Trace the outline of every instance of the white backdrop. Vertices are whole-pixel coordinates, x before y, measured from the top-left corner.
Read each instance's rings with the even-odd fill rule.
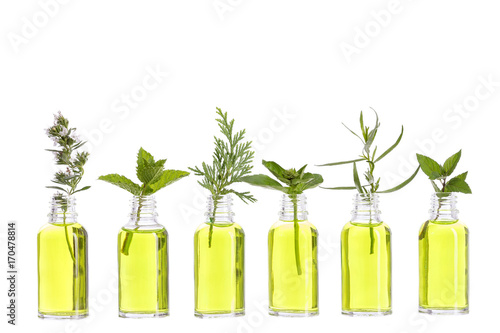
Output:
[[[477,0],[472,2],[415,0],[327,1],[261,1],[239,0],[167,1],[24,0],[0,2],[1,173],[1,268],[5,272],[5,222],[11,218],[19,222],[19,327],[6,325],[6,280],[0,279],[2,331],[34,330],[53,333],[102,331],[135,332],[142,330],[223,332],[328,331],[417,333],[442,331],[467,332],[486,324],[496,326],[499,271],[494,248],[499,230],[495,215],[496,173],[494,169],[500,88],[499,8],[493,1]],[[168,158],[167,168],[183,169],[210,160],[213,147],[212,137],[218,130],[214,119],[216,105],[229,112],[239,129],[245,127],[256,148],[255,172],[264,172],[260,160],[275,160],[289,167],[310,163],[310,171],[322,173],[328,186],[351,184],[350,167],[318,168],[313,165],[351,158],[361,151],[360,142],[342,127],[341,121],[357,129],[359,111],[374,107],[380,114],[379,149],[385,149],[396,140],[402,123],[406,133],[399,147],[376,167],[385,188],[408,176],[415,165],[415,152],[427,153],[441,162],[462,147],[463,157],[457,171],[470,171],[468,182],[475,194],[459,196],[460,217],[471,228],[471,261],[470,316],[436,317],[418,315],[418,274],[417,239],[419,227],[427,219],[432,187],[422,173],[405,190],[381,197],[382,215],[393,231],[393,315],[382,318],[352,318],[341,315],[339,233],[350,217],[352,193],[316,189],[308,193],[310,219],[320,231],[320,316],[306,319],[273,318],[267,315],[267,230],[277,218],[280,193],[250,188],[260,201],[251,205],[235,202],[236,219],[246,231],[246,317],[205,321],[193,317],[193,232],[203,220],[205,194],[192,176],[161,191],[157,196],[160,219],[170,234],[170,318],[128,321],[117,317],[116,268],[116,234],[128,218],[130,196],[124,191],[96,180],[99,175],[116,172],[134,178],[135,155],[141,146],[158,158]],[[82,184],[93,188],[77,196],[78,217],[89,233],[91,317],[79,322],[43,321],[37,318],[36,232],[46,222],[51,191],[45,188],[53,174],[52,156],[43,150],[52,145],[43,132],[59,109],[88,138],[91,155]]]

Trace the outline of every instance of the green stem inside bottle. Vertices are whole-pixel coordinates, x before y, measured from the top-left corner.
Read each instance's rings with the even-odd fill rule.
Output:
[[[294,229],[295,257],[297,272],[298,275],[301,275],[302,273],[300,261],[299,237],[299,231],[297,205],[297,198],[296,194],[294,194],[290,196],[290,197],[293,204],[294,224]]]

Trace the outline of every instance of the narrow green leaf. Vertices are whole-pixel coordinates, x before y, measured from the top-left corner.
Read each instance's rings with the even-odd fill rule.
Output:
[[[164,170],[161,174],[161,175],[157,181],[153,183],[148,185],[146,192],[146,194],[150,194],[154,193],[163,188],[189,175],[189,172],[177,170]]]
[[[276,177],[279,178],[283,178],[283,177],[285,170],[284,168],[283,168],[278,164],[272,161],[268,161],[262,160],[262,164]]]
[[[459,192],[467,194],[471,194],[472,192],[468,184],[463,180],[457,177],[454,177],[447,183],[445,188],[445,192]]]
[[[129,179],[123,176],[116,174],[108,174],[110,175],[101,176],[97,179],[105,181],[126,190],[134,195],[139,195],[141,194],[141,190],[140,186],[136,184]]]
[[[437,186],[433,180],[430,180],[431,184],[432,184],[435,191],[436,192],[441,192],[441,189]]]
[[[428,179],[434,180],[440,178],[442,175],[442,168],[437,162],[430,158],[426,156],[419,154],[417,154],[417,159],[423,172],[430,178]]]
[[[363,161],[364,159],[365,158],[360,158],[358,159],[353,160],[338,162],[330,163],[319,165],[316,166],[333,166],[337,165],[348,164]]]
[[[359,177],[356,165],[356,163],[353,163],[353,175],[355,186],[359,193],[364,193],[364,191],[360,183]]]
[[[379,161],[387,155],[395,148],[397,147],[401,140],[403,136],[404,131],[404,127],[402,125],[401,133],[396,142],[374,161],[374,162],[378,162]]]
[[[363,112],[361,110],[360,115],[360,125],[363,136],[366,140],[365,130],[364,123],[363,115]]]
[[[299,177],[302,177],[304,175],[305,169],[307,166],[307,164],[305,165],[298,170],[297,172],[299,175]]]
[[[364,143],[364,140],[357,134],[343,123],[341,124],[353,134],[357,137]]]
[[[277,190],[288,194],[288,189],[287,187],[283,187],[279,182],[266,175],[261,174],[257,174],[255,175],[251,175],[242,177],[239,181],[244,182],[254,186],[257,186],[265,188]]]
[[[461,157],[461,149],[460,151],[448,158],[443,165],[444,172],[444,176],[449,176],[452,174],[456,167]]]
[[[412,175],[412,176],[402,183],[395,187],[387,190],[381,191],[376,192],[378,193],[390,193],[399,190],[409,184],[415,177],[418,173],[421,167],[419,166],[416,170]]]
[[[67,193],[67,190],[61,187],[55,186],[46,186],[46,188],[55,189],[60,190],[66,193]]]

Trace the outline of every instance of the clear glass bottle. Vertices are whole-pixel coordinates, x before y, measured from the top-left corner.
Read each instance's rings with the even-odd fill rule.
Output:
[[[287,195],[283,195],[279,219],[270,229],[268,236],[269,274],[269,314],[277,316],[285,316],[294,317],[313,316],[318,314],[318,271],[317,248],[318,232],[314,225],[308,221],[306,206],[306,198],[305,194],[301,194],[292,199]]]
[[[194,249],[195,255],[194,262],[195,284],[195,316],[202,318],[215,317],[231,317],[244,315],[244,233],[242,228],[233,221],[232,198],[230,194],[222,196],[215,207],[211,195],[208,199],[208,209],[206,215],[206,222],[198,227],[194,236]]]
[[[51,203],[48,223],[41,228],[37,236],[38,286],[38,314],[39,318],[62,319],[76,319],[88,317],[88,289],[87,232],[77,221],[77,214],[75,210],[75,198],[70,196],[53,196]]]
[[[351,220],[344,227],[341,233],[342,288],[342,314],[354,316],[377,316],[391,314],[391,233],[389,227],[381,220],[378,206],[379,198],[378,194],[356,194],[354,198],[354,207]]]
[[[168,295],[168,234],[165,228],[157,222],[156,203],[154,196],[134,196],[131,202],[132,209],[129,222],[122,228],[118,235],[119,292],[119,316],[127,318],[143,318],[168,316],[169,312]]]
[[[468,289],[469,285],[468,272],[468,228],[459,220],[456,205],[456,195],[452,193],[433,193],[431,201],[430,219],[422,225],[419,235],[419,283],[419,312],[433,314],[467,314],[469,310],[468,299]]]

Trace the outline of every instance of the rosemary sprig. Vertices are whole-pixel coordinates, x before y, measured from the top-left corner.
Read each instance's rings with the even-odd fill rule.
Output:
[[[262,160],[262,163],[275,177],[279,181],[277,181],[266,175],[260,174],[242,177],[241,181],[252,185],[280,191],[288,195],[291,200],[293,205],[294,227],[294,244],[296,264],[297,274],[301,276],[302,272],[300,261],[299,232],[299,229],[297,213],[297,195],[301,194],[306,190],[316,187],[324,181],[320,174],[305,173],[306,165],[297,170],[293,168],[289,169],[285,169],[275,162],[270,162]],[[286,185],[284,187],[280,182]]]
[[[379,187],[381,178],[376,178],[374,174],[376,163],[384,158],[398,146],[403,136],[404,131],[404,127],[402,126],[400,135],[394,144],[384,151],[381,155],[377,156],[377,146],[372,150],[373,145],[380,126],[378,115],[373,108],[376,118],[375,124],[372,130],[364,124],[363,112],[360,113],[360,120],[361,135],[359,135],[344,124],[343,125],[362,142],[363,146],[362,153],[357,159],[324,164],[319,166],[332,166],[346,164],[353,164],[353,172],[354,186],[330,187],[324,189],[339,190],[357,190],[360,194],[371,195],[377,193],[390,193],[401,189],[410,183],[415,177],[420,169],[420,165],[415,171],[407,180],[396,186],[387,190],[379,191]],[[359,178],[356,163],[364,161],[369,165],[364,175],[367,184],[362,184]],[[370,254],[374,254],[374,241],[373,228],[370,227],[370,236],[371,240],[370,249]],[[373,222],[370,217],[370,224]]]
[[[249,192],[239,192],[229,188],[233,183],[240,182],[242,177],[249,174],[252,168],[252,164],[254,153],[251,149],[251,141],[244,142],[245,131],[244,129],[234,133],[234,119],[228,120],[227,112],[222,112],[221,108],[216,108],[216,113],[221,118],[216,119],[221,132],[225,138],[222,139],[214,136],[215,149],[213,155],[213,160],[211,165],[203,162],[200,169],[199,167],[189,168],[196,175],[204,178],[197,182],[211,193],[213,202],[213,213],[210,219],[210,224],[208,245],[211,249],[212,242],[213,226],[214,226],[217,206],[223,195],[233,193],[245,203],[257,201]]]
[[[56,192],[53,197],[56,204],[60,205],[63,211],[63,223],[65,230],[66,242],[73,261],[75,263],[75,256],[70,243],[68,231],[66,225],[66,217],[68,206],[68,198],[64,196],[62,192],[70,196],[78,192],[88,190],[91,186],[86,186],[79,189],[77,188],[84,174],[84,168],[90,153],[78,151],[86,142],[81,140],[76,134],[76,128],[69,127],[69,120],[63,116],[61,112],[57,112],[54,116],[54,124],[46,130],[46,134],[53,142],[57,149],[46,149],[54,154],[56,165],[65,167],[64,171],[60,170],[56,172],[52,182],[58,185],[45,186],[46,188],[55,189],[61,192]]]

